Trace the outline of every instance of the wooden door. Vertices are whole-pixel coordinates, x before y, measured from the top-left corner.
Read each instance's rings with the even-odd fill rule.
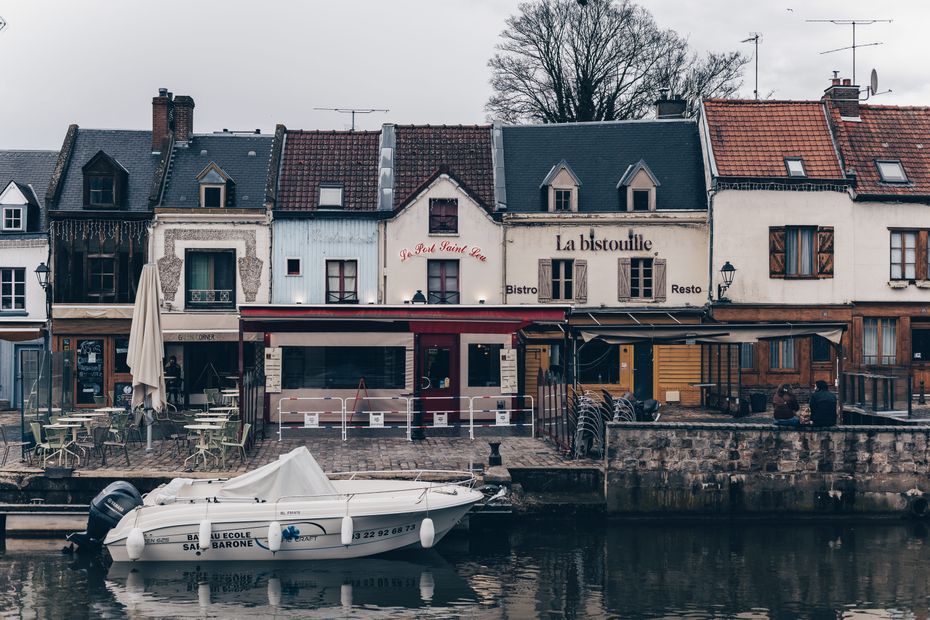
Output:
[[[459,335],[431,334],[424,334],[419,337],[418,366],[420,374],[419,381],[419,395],[426,422],[432,422],[434,412],[448,412],[450,423],[459,421],[460,404],[459,400],[460,384],[459,359]]]

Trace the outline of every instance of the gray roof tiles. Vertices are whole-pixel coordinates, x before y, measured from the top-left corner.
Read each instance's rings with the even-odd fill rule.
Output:
[[[192,208],[199,207],[199,184],[196,178],[212,161],[235,182],[235,208],[261,208],[264,203],[265,187],[274,139],[273,135],[219,133],[193,136],[186,147],[175,144],[168,170],[165,189],[160,203],[161,207]]]
[[[706,190],[702,166],[702,156],[696,122],[662,120],[511,126],[502,126],[506,181],[507,208],[509,212],[540,212],[546,210],[540,186],[553,167],[564,160],[581,182],[579,189],[579,212],[610,212],[624,209],[624,199],[616,185],[629,167],[643,160],[661,184],[656,193],[657,210],[706,209]]]
[[[68,211],[85,212],[84,204],[82,167],[101,150],[115,160],[128,171],[128,193],[125,207],[116,212],[141,212],[150,211],[149,197],[154,174],[161,155],[152,153],[151,131],[86,129],[78,128],[73,149],[64,176],[61,189],[57,203],[51,207],[57,211]]]
[[[57,161],[58,151],[18,150],[5,150],[0,152],[0,191],[6,188],[10,181],[14,181],[21,185],[28,185],[32,187],[39,206],[44,207],[45,197],[49,182]],[[45,214],[43,207],[40,212],[40,229],[45,229]]]

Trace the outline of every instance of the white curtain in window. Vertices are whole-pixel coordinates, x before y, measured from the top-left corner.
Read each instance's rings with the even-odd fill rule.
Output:
[[[782,368],[787,369],[793,369],[796,367],[795,358],[796,358],[795,351],[795,338],[788,338],[781,341],[782,345]]]
[[[902,260],[902,233],[891,233],[891,279],[903,279]]]
[[[904,248],[905,279],[911,280],[916,279],[916,233],[910,232],[904,234],[905,250]]]
[[[878,348],[878,319],[865,318],[863,321],[862,350],[863,362],[867,364],[873,364],[877,362]]]
[[[740,346],[740,366],[744,369],[753,369],[755,365],[754,363],[755,347],[754,343],[742,343]]]
[[[800,258],[801,262],[800,269],[800,275],[813,275],[813,252],[814,230],[810,228],[804,228],[799,231],[800,243]]]
[[[882,358],[881,363],[891,365],[896,362],[896,319],[881,319],[881,346]]]

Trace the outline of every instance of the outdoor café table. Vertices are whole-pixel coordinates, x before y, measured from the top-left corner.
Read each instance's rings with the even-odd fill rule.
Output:
[[[214,456],[209,452],[206,440],[206,432],[218,430],[222,430],[222,426],[211,424],[193,424],[189,425],[185,425],[184,428],[190,430],[198,431],[198,440],[197,451],[193,454],[187,457],[184,462],[185,466],[189,460],[193,458],[197,463],[197,457],[203,457],[204,467],[207,467],[207,455]]]
[[[238,405],[239,391],[235,389],[225,389],[220,392],[226,400],[227,399],[231,405],[235,407]]]
[[[72,429],[72,432],[76,434],[76,429],[80,428],[80,424],[57,423],[53,424],[44,425],[43,429],[50,430],[59,430]],[[65,452],[75,457],[79,463],[80,458],[77,454],[67,449],[67,445],[71,444],[67,444],[57,451],[59,467],[61,465],[63,456]]]
[[[63,417],[59,418],[58,423],[72,424],[76,426],[72,430],[72,443],[76,443],[78,440],[77,434],[80,427],[92,421],[92,418],[81,415],[72,415],[74,416]]]
[[[208,412],[215,412],[223,414],[223,415],[227,415],[234,411],[238,411],[238,407],[230,406],[221,406],[217,407],[213,407],[209,408]]]
[[[228,419],[224,416],[203,416],[195,418],[195,422],[199,423],[212,424],[218,424],[225,423]]]
[[[103,407],[101,408],[97,408],[93,410],[94,412],[112,414],[112,413],[127,412],[126,408],[122,407]]]

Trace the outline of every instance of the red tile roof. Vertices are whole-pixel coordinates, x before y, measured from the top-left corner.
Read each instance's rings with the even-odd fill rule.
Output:
[[[839,148],[846,167],[854,169],[857,175],[856,190],[859,195],[898,197],[930,195],[930,107],[912,107],[861,105],[859,121],[843,121],[839,112],[832,104],[829,109]],[[908,181],[906,184],[886,183],[882,181],[876,165],[876,160],[900,160]]]
[[[277,191],[276,210],[311,211],[318,208],[320,184],[333,183],[343,185],[343,202],[345,211],[376,211],[378,204],[379,152],[380,132],[355,131],[351,132],[323,131],[297,131],[287,130]]]
[[[788,178],[784,158],[789,157],[802,157],[808,179],[840,179],[844,177],[831,136],[822,103],[818,101],[771,101],[710,99],[703,102],[710,139],[719,177]]]
[[[492,158],[491,126],[410,126],[398,125],[395,130],[396,141],[394,179],[394,207],[399,207],[442,167],[463,184],[489,208],[494,207],[494,174]]]

